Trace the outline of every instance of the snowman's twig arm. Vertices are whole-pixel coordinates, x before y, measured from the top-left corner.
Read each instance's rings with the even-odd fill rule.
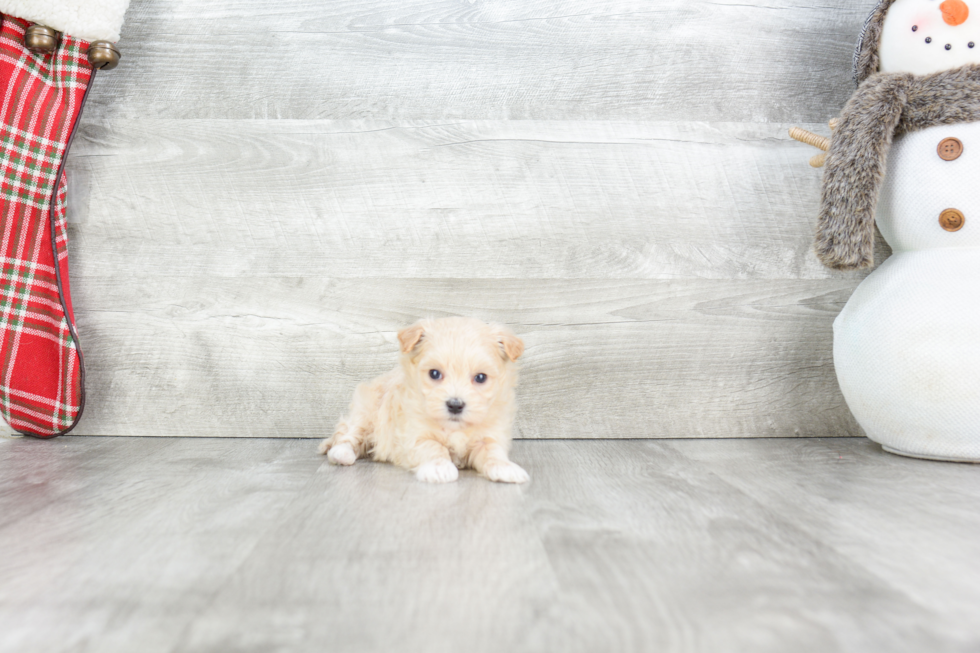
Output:
[[[809,160],[809,164],[816,169],[824,166],[831,142],[829,138],[814,133],[799,127],[792,127],[789,131],[790,137],[798,141],[816,147],[824,152],[814,156]],[[837,129],[838,120],[836,118],[831,120],[829,124],[832,131]]]
[[[819,135],[799,127],[794,127],[789,130],[790,137],[798,141],[815,147],[825,152],[829,151],[831,142],[829,138]]]

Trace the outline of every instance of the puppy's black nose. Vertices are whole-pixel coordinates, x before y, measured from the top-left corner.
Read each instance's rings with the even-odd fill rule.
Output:
[[[465,407],[465,402],[458,398],[452,398],[446,401],[447,408],[450,413],[454,415],[457,415],[461,413]]]

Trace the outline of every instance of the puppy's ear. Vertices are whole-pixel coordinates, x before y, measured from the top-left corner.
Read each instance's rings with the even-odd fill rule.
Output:
[[[505,327],[501,326],[497,326],[497,333],[498,341],[502,350],[502,354],[510,360],[515,362],[524,352],[525,347],[522,340]]]
[[[415,349],[424,336],[424,328],[421,322],[418,322],[402,330],[398,333],[398,337],[401,347],[402,353],[407,353]]]

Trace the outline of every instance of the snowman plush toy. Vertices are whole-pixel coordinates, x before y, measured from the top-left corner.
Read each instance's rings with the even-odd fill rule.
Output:
[[[892,453],[932,459],[980,462],[980,0],[951,0],[881,0],[867,21],[855,55],[855,77],[859,87],[838,117],[826,161],[815,250],[824,264],[835,269],[872,268],[876,225],[894,254],[862,282],[834,323],[834,358],[839,383],[849,407],[869,437]]]

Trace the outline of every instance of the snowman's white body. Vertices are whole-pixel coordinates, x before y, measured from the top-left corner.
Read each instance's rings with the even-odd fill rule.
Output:
[[[896,138],[889,155],[876,223],[894,253],[860,285],[834,323],[834,359],[839,382],[847,404],[869,437],[895,453],[948,460],[980,461],[980,122],[936,127]],[[966,215],[965,225],[958,232],[948,232],[940,225],[939,214],[953,207]],[[954,161],[943,161],[936,148],[947,137],[959,138],[964,147],[962,155]]]

